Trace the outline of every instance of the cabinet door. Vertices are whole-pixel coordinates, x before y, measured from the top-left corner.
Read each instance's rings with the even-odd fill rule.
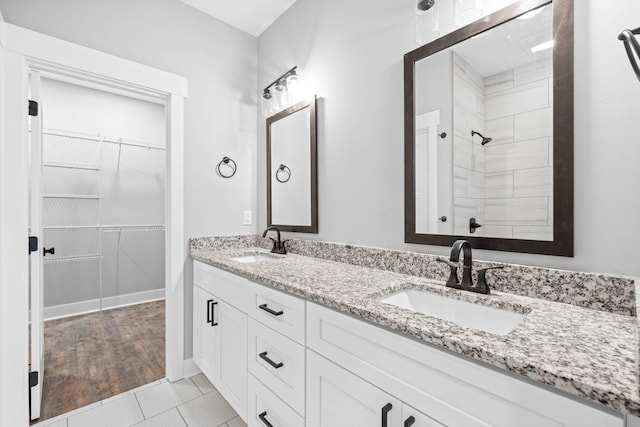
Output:
[[[415,409],[410,406],[403,403],[402,406],[402,427],[445,427],[444,425],[439,423],[432,418],[426,415]]]
[[[238,414],[246,421],[247,405],[247,315],[234,307],[221,300],[216,300],[220,303],[215,307],[214,320],[218,325],[219,330],[215,336],[216,358],[216,371],[212,383]]]
[[[361,427],[395,427],[400,425],[401,419],[401,402],[386,393],[311,351],[307,349],[307,427],[334,427],[338,426]]]
[[[194,333],[193,350],[193,359],[196,364],[210,381],[213,381],[216,371],[216,345],[215,345],[217,330],[212,321],[213,312],[215,308],[215,302],[214,296],[194,285],[193,302],[193,329]]]
[[[196,364],[243,420],[246,420],[247,386],[247,315],[224,301],[197,286],[194,286],[194,338],[193,357]]]

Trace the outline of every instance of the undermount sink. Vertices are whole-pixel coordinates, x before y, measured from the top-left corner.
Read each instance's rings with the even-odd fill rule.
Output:
[[[254,263],[272,260],[278,258],[269,254],[256,252],[258,253],[248,253],[229,257],[230,260],[236,261],[242,263]]]
[[[522,314],[454,299],[428,292],[410,289],[401,291],[379,298],[377,301],[452,322],[460,326],[480,330],[498,335],[507,335],[527,316]]]

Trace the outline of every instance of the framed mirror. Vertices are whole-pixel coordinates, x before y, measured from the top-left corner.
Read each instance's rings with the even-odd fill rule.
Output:
[[[303,101],[272,116],[267,119],[267,220],[268,226],[274,226],[283,231],[318,233],[317,184],[317,146],[316,101],[315,96],[309,100]]]
[[[404,59],[405,101],[405,242],[448,246],[461,237],[468,240],[474,248],[566,256],[573,256],[573,0],[522,0],[406,54]]]

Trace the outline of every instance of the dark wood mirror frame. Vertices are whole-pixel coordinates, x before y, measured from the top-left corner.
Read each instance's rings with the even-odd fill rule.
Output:
[[[282,231],[314,233],[318,233],[318,202],[317,179],[317,130],[316,107],[316,96],[300,102],[268,118],[267,119],[267,227],[275,226]],[[310,108],[309,120],[310,138],[310,163],[311,185],[310,191],[311,217],[311,223],[309,226],[278,224],[272,223],[272,177],[271,158],[272,144],[271,125],[276,122],[305,108]]]
[[[404,56],[405,146],[405,243],[412,243],[449,246],[461,238],[470,242],[473,248],[528,253],[566,256],[573,257],[573,236],[574,232],[573,211],[574,190],[573,185],[573,164],[574,160],[573,145],[574,134],[573,85],[573,51],[574,47],[573,14],[573,0],[523,0],[504,8],[408,53]],[[533,9],[553,3],[553,32],[554,36],[553,63],[553,241],[547,241],[484,237],[461,236],[438,234],[416,234],[414,159],[415,127],[415,100],[414,95],[415,63],[420,60],[517,17]]]

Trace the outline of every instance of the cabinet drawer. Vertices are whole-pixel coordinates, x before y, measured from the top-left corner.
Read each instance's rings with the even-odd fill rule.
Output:
[[[279,398],[251,374],[249,374],[248,385],[248,427],[268,427],[269,423],[274,427],[305,427],[305,420]]]
[[[403,403],[402,406],[402,418],[403,422],[402,426],[419,427],[446,427],[431,418],[409,406]]]
[[[308,347],[380,388],[442,424],[449,426],[481,427],[556,427],[560,425],[567,427],[620,427],[624,424],[620,417],[569,398],[488,368],[478,363],[383,329],[309,302],[307,306],[308,318]]]
[[[305,344],[305,301],[282,292],[255,283],[251,283],[251,294],[249,308],[248,312],[250,316],[287,337],[303,345]]]
[[[194,261],[194,283],[209,293],[213,294],[246,313],[247,311],[247,299],[250,282],[248,280],[228,272],[198,261]]]
[[[253,319],[249,319],[248,332],[248,368],[251,373],[300,414],[304,416],[305,406],[305,348],[301,345],[272,330]]]

